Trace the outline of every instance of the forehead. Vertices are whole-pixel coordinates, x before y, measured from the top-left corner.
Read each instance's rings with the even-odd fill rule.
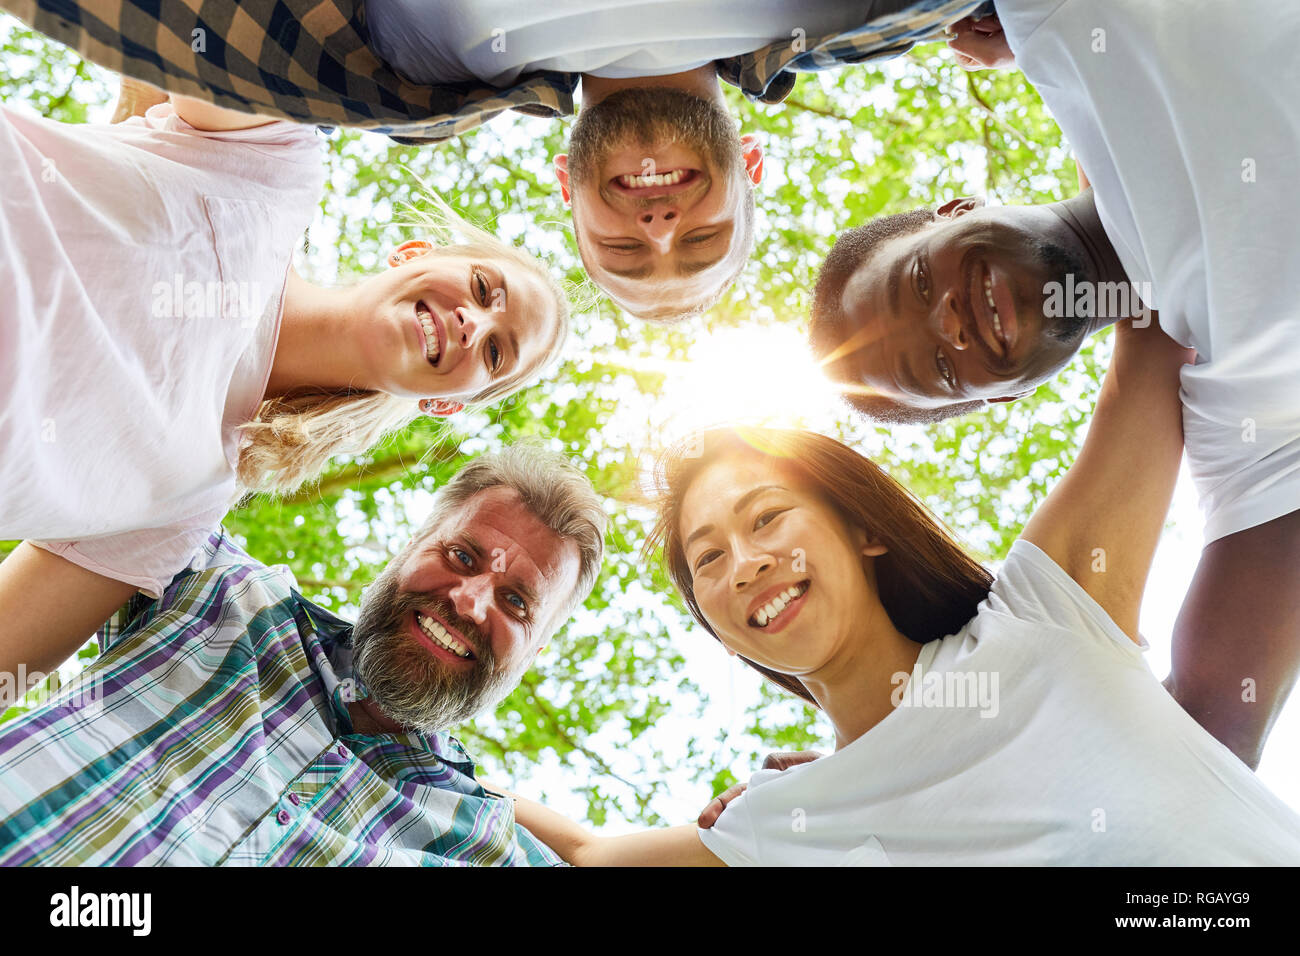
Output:
[[[498,486],[477,493],[444,519],[432,535],[440,539],[470,538],[470,543],[483,548],[487,561],[504,554],[507,572],[520,576],[540,594],[554,590],[557,601],[567,594],[576,579],[579,561],[577,546],[572,540],[563,539],[548,527],[528,509],[515,489]]]
[[[692,482],[683,497],[678,532],[685,538],[702,525],[716,523],[732,513],[736,503],[753,489],[768,485],[777,485],[797,494],[807,489],[797,470],[789,468],[777,457],[744,451],[726,455],[704,466]]]

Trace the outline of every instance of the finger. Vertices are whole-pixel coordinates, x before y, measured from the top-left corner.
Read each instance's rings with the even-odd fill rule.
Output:
[[[697,819],[698,825],[706,830],[714,824],[728,804],[745,791],[747,784],[739,783],[730,787],[708,804]]]
[[[823,755],[819,752],[811,751],[801,751],[799,752],[778,752],[767,755],[762,765],[763,769],[783,771],[797,765],[818,759]]]
[[[948,45],[958,56],[960,62],[965,66],[964,58],[976,64],[976,68],[992,66],[1000,60],[1004,53],[1005,44],[1001,41],[1000,36],[985,36],[970,32],[964,32],[948,40]]]

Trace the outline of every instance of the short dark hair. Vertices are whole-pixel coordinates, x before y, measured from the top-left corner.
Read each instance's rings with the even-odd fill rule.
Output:
[[[843,343],[843,318],[839,313],[839,302],[847,279],[887,241],[916,232],[936,221],[936,213],[928,207],[899,213],[879,216],[840,235],[828,255],[819,273],[813,296],[811,332],[813,351],[819,359]],[[984,408],[984,401],[960,402],[938,408],[917,409],[884,395],[848,393],[844,397],[845,402],[861,415],[885,424],[929,424]]]

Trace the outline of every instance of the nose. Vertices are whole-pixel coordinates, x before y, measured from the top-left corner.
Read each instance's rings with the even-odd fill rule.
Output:
[[[488,575],[482,574],[462,577],[449,593],[449,597],[458,615],[472,621],[481,627],[485,625],[493,591],[492,583]]]
[[[776,567],[777,562],[774,556],[768,553],[738,549],[735,551],[736,557],[732,577],[732,588],[737,593],[743,593],[746,588],[758,580],[763,574]]]
[[[666,253],[671,250],[672,241],[681,219],[679,210],[671,205],[649,207],[638,211],[637,216],[638,225],[646,237],[648,242],[662,253]]]
[[[940,336],[953,348],[962,352],[969,347],[970,343],[960,296],[950,289],[940,298],[937,325]]]
[[[456,309],[454,314],[455,324],[452,334],[457,340],[462,349],[469,350],[475,340],[475,335],[477,328],[477,319],[463,306]]]

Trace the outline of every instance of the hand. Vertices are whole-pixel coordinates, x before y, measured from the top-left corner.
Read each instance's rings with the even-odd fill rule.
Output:
[[[708,804],[697,818],[697,824],[702,829],[711,828],[728,805],[745,791],[747,783],[739,783],[730,787]],[[820,758],[822,753],[804,750],[803,752],[779,752],[770,754],[763,760],[762,769],[784,771],[794,766]]]
[[[954,24],[950,29],[952,34],[947,41],[961,67],[968,71],[987,69],[1008,69],[1015,66],[1015,57],[1008,45],[999,18],[995,15],[978,20],[968,17]]]

